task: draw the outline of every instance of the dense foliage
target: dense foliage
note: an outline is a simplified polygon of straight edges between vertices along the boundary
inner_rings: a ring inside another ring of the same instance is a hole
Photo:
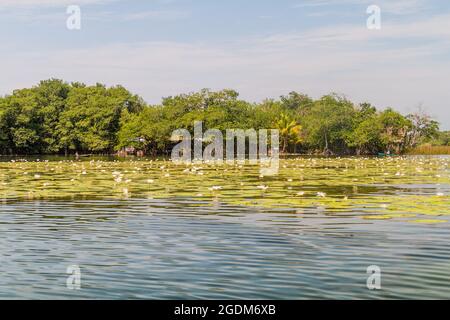
[[[449,145],[449,133],[439,132],[438,123],[421,113],[404,116],[390,108],[380,111],[368,103],[356,105],[344,97],[333,94],[314,100],[306,95],[293,92],[276,100],[268,100],[255,104],[239,99],[239,94],[232,90],[213,92],[205,89],[199,92],[164,98],[161,105],[149,106],[139,97],[120,86],[108,88],[101,84],[90,86],[79,83],[68,83],[51,78],[30,89],[16,90],[10,95],[0,98],[0,154],[53,154],[86,153],[111,153],[126,147],[134,147],[152,154],[169,153],[175,143],[170,140],[172,131],[182,128],[193,130],[194,121],[203,120],[203,130],[212,129],[280,129],[280,148],[284,152],[319,153],[324,154],[374,154],[380,152],[402,153],[424,142],[435,141]]]

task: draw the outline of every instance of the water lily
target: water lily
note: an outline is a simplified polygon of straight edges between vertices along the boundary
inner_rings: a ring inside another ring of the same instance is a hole
[[[319,197],[326,197],[326,193],[322,192],[318,192],[317,195]]]

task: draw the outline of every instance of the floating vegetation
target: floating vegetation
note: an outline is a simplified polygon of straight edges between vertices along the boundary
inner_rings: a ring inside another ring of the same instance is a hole
[[[274,176],[261,176],[259,165],[225,164],[176,164],[165,160],[93,161],[28,161],[0,162],[0,199],[5,204],[12,201],[37,200],[94,199],[148,199],[189,198],[198,201],[200,205],[209,205],[213,200],[228,204],[268,208],[281,208],[313,213],[317,212],[335,214],[355,213],[368,220],[419,219],[410,222],[422,223],[447,220],[421,220],[419,216],[450,216],[450,157],[391,157],[387,158],[296,158],[281,160],[279,174]]]

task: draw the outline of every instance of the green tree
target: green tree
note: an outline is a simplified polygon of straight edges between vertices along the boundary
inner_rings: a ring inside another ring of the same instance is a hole
[[[285,114],[281,114],[279,119],[277,122],[276,126],[279,131],[281,142],[281,152],[286,153],[290,145],[293,145],[294,147],[302,141],[301,135],[301,131],[302,127],[297,122],[297,121],[291,118]]]
[[[175,142],[169,141],[173,131],[182,128],[192,131],[195,121],[203,121],[203,130],[216,129],[223,131],[230,129],[280,129],[282,152],[295,151],[299,145],[304,151],[328,154],[368,154],[384,151],[400,153],[423,143],[449,145],[449,133],[440,132],[438,123],[423,113],[415,113],[405,117],[391,108],[379,112],[369,103],[355,105],[344,97],[333,94],[327,95],[315,101],[306,95],[292,92],[278,100],[267,99],[259,103],[250,103],[239,98],[238,92],[231,90],[213,91],[206,89],[196,92],[164,98],[159,105],[147,106],[144,101],[121,86],[110,87],[100,84],[89,86],[82,83],[67,83],[57,79],[48,79],[31,88],[16,90],[10,95],[0,98],[0,154],[46,154],[78,152],[109,153],[127,146],[133,146],[151,153],[169,153]]]
[[[346,140],[349,146],[356,148],[356,155],[365,154],[375,154],[383,150],[383,145],[381,141],[381,134],[383,130],[383,127],[379,117],[376,113],[365,119],[356,126],[355,130],[348,135]]]
[[[349,101],[343,97],[332,94],[323,97],[314,103],[310,112],[303,120],[304,127],[306,131],[307,141],[310,147],[322,150],[323,154],[327,154],[343,152],[347,152],[346,137],[350,134],[353,129],[354,125],[353,119],[356,113],[354,105]]]
[[[289,94],[285,96],[281,96],[281,102],[286,111],[290,112],[298,116],[303,117],[307,115],[312,109],[313,101],[309,96],[294,91],[289,93]]]
[[[384,146],[386,151],[398,153],[402,153],[406,149],[407,145],[407,139],[408,133],[411,129],[412,125],[411,121],[406,118],[402,115],[391,108],[389,108],[380,113],[380,120],[382,127],[382,131],[380,135],[380,138]]]
[[[60,145],[66,152],[73,151],[112,152],[118,141],[117,136],[120,126],[121,113],[125,110],[130,113],[136,113],[142,110],[143,106],[142,100],[138,97],[133,95],[123,87],[119,86],[108,88],[100,84],[93,86],[74,86],[68,95],[66,109],[61,113],[58,131],[61,137],[60,141]]]

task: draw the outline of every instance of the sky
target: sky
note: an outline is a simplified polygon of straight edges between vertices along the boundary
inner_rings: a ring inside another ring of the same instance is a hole
[[[35,86],[40,80],[55,78],[92,84],[122,85],[152,104],[159,103],[163,97],[209,88],[213,90],[228,88],[237,90],[242,98],[256,102],[298,91],[316,98],[332,92],[343,94],[356,103],[369,102],[380,108],[392,107],[404,113],[414,112],[420,107],[439,121],[443,129],[450,129],[450,1],[446,0],[69,0],[0,0],[0,95],[10,94],[14,89]],[[69,30],[65,24],[70,15],[66,12],[68,5],[78,5],[81,10],[81,30]],[[367,29],[367,7],[377,5],[381,10],[381,29],[373,30]]]

